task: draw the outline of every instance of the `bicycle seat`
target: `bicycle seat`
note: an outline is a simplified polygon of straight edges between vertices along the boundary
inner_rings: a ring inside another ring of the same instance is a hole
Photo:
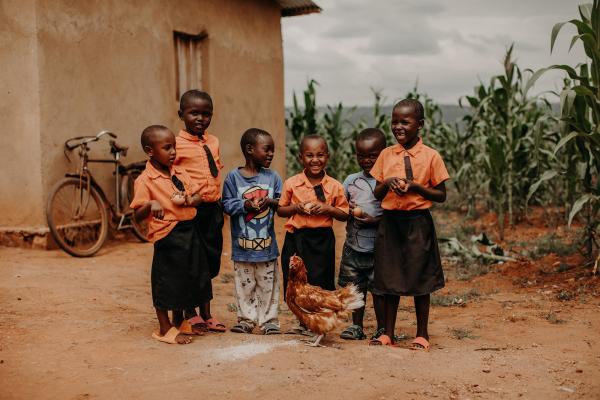
[[[117,143],[113,140],[112,140],[109,142],[111,147],[111,153],[115,154],[116,153],[121,153],[125,156],[127,152],[128,148],[127,146],[123,146]]]
[[[136,162],[125,165],[121,165],[119,169],[119,173],[124,173],[131,170],[139,170],[141,171],[145,169],[147,161],[138,161],[140,162]]]

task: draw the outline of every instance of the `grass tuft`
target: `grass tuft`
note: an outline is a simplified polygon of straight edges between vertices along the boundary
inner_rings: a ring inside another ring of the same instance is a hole
[[[469,329],[463,328],[452,328],[450,331],[452,337],[458,340],[469,339],[475,339],[476,337]]]
[[[471,289],[461,294],[433,295],[431,297],[431,306],[439,306],[446,307],[457,306],[461,307],[466,305],[470,301],[479,298],[481,295],[477,289]]]
[[[549,322],[553,324],[562,324],[566,322],[565,320],[560,319],[556,313],[552,311],[550,311],[545,315],[545,319]]]

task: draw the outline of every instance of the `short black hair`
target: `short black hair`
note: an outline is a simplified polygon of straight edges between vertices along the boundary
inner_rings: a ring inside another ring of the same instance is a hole
[[[203,99],[208,101],[211,105],[211,107],[213,106],[213,102],[211,96],[206,92],[195,89],[194,89],[186,91],[181,97],[180,102],[180,109],[182,112],[184,108],[187,104],[192,98],[197,99]]]
[[[242,135],[240,140],[240,144],[242,152],[246,157],[246,149],[247,145],[255,145],[259,136],[263,135],[268,136],[272,136],[267,131],[257,128],[248,128]]]
[[[325,145],[326,151],[329,152],[327,141],[321,136],[317,134],[308,134],[310,135],[305,135],[301,140],[299,147],[300,154],[301,152],[302,154],[304,147],[305,141],[310,140],[322,140]]]
[[[395,104],[393,108],[393,110],[397,109],[397,108],[405,106],[411,108],[415,114],[415,115],[419,121],[424,120],[425,115],[423,106],[421,102],[415,99],[403,99]]]
[[[367,140],[376,140],[382,143],[382,146],[385,147],[387,143],[385,135],[383,131],[377,128],[366,128],[361,131],[356,138],[356,142]]]
[[[148,146],[148,147],[152,147],[154,143],[154,133],[158,131],[169,131],[169,129],[162,125],[150,125],[143,130],[141,136],[141,144],[143,149]]]

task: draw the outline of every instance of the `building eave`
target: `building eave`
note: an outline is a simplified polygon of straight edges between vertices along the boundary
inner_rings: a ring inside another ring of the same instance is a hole
[[[314,2],[309,0],[277,0],[277,2],[281,8],[281,16],[286,17],[304,15],[314,13],[318,13],[323,10]]]

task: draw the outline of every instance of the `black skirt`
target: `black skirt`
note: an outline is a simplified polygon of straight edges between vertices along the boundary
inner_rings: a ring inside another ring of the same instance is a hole
[[[171,232],[165,237],[154,243],[154,251],[151,274],[152,295],[154,307],[161,310],[176,310],[196,307],[212,299],[212,288],[209,272],[200,268],[203,256],[201,250],[199,236],[194,221],[179,221]]]
[[[296,255],[302,258],[307,269],[307,275],[308,283],[322,288],[328,290],[335,290],[335,238],[332,227],[327,228],[310,228],[298,229],[292,233],[287,232],[282,250],[281,257],[284,291],[284,298],[287,288],[287,284],[289,272],[289,263],[291,256]]]
[[[378,229],[375,246],[374,293],[381,295],[417,296],[429,294],[444,287],[445,283],[434,224],[429,210],[400,211],[396,210],[384,210],[383,216]]]
[[[202,203],[196,207],[197,213],[195,219],[196,224],[200,237],[200,245],[205,253],[206,257],[206,263],[201,267],[208,268],[211,278],[215,277],[219,274],[220,268],[223,243],[222,229],[224,224],[223,209],[219,201],[218,202]]]

